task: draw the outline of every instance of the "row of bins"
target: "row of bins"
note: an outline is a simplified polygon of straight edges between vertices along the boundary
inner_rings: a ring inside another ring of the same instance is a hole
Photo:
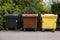
[[[56,28],[56,24],[58,16],[55,14],[41,14],[41,16],[40,16],[37,14],[24,14],[20,15],[16,14],[5,14],[4,17],[5,28],[8,30],[8,28],[16,28],[14,29],[21,28],[21,26],[24,30],[29,29],[34,29],[36,31],[38,27],[38,23],[39,21],[37,20],[41,18],[40,17],[42,18],[40,26],[41,24],[42,26],[42,27],[39,26],[40,29],[41,27],[44,32],[45,29],[53,29],[54,32]],[[38,19],[38,17],[39,17],[39,18]],[[22,27],[22,25],[23,25],[23,26]]]

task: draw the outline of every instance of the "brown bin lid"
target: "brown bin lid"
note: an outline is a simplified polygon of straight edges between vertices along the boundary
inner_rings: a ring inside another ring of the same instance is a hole
[[[38,14],[22,14],[22,16],[26,16],[24,17],[28,16],[29,18],[31,16],[32,17],[36,16],[37,18]]]

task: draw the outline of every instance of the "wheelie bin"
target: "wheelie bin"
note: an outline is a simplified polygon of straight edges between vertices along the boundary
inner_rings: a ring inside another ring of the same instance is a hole
[[[5,29],[8,30],[9,28],[13,28],[17,30],[18,26],[18,19],[19,15],[17,14],[5,14],[4,17],[4,21]]]
[[[34,29],[36,32],[37,26],[37,20],[38,14],[22,14],[23,21],[23,25],[24,31],[27,29]]]
[[[42,20],[42,31],[44,31],[46,29],[52,29],[54,32],[56,28],[56,24],[58,16],[59,15],[54,14],[41,14]]]

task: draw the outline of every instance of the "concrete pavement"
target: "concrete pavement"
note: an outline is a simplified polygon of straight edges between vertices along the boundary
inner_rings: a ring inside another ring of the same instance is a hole
[[[60,31],[52,32],[22,32],[10,31],[0,31],[0,40],[60,40]]]

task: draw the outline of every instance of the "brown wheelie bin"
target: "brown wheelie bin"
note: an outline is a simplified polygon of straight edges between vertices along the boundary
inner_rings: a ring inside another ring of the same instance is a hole
[[[32,29],[31,28],[35,30],[36,32],[37,26],[37,22],[38,14],[22,14],[23,22],[23,26],[24,30],[28,29]]]

